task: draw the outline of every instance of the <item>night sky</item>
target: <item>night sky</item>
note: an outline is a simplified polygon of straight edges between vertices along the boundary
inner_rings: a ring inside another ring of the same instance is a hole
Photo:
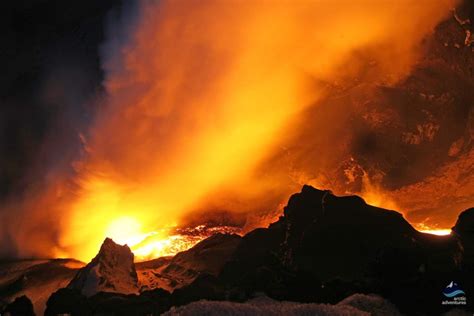
[[[35,0],[33,1],[11,1],[2,9],[3,15],[0,28],[2,44],[0,51],[0,68],[2,72],[0,79],[0,196],[3,200],[13,193],[23,192],[28,186],[40,184],[50,166],[63,167],[67,168],[70,162],[69,158],[76,156],[80,143],[78,134],[90,120],[95,110],[95,106],[88,102],[102,93],[101,83],[103,78],[103,73],[100,66],[100,45],[104,40],[104,20],[113,13],[113,8],[119,8],[121,1],[67,1]]]

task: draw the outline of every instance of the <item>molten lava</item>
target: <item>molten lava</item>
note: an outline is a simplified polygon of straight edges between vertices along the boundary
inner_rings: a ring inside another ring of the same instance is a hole
[[[419,231],[425,233],[434,235],[443,236],[450,235],[452,231],[451,229],[447,228],[431,227],[423,223],[420,223],[414,226]]]
[[[421,230],[421,232],[435,235],[442,236],[450,235],[451,233],[451,229],[430,229],[426,230]]]
[[[107,235],[117,243],[122,245],[127,244],[131,249],[135,256],[135,261],[141,261],[166,256],[171,256],[190,248],[202,240],[216,233],[224,233],[231,234],[240,233],[240,229],[236,227],[223,226],[209,227],[205,225],[184,229],[179,229],[175,227],[163,228],[158,231],[150,232],[146,233],[141,230],[141,225],[136,219],[129,217],[123,217],[115,220],[110,224],[107,230]]]

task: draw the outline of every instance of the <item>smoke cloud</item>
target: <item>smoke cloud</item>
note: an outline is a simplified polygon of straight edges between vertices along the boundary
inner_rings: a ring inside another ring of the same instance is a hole
[[[86,260],[93,256],[104,237],[129,238],[176,225],[184,225],[206,219],[204,215],[222,211],[241,214],[247,219],[247,229],[254,227],[271,218],[270,213],[304,182],[331,189],[338,193],[359,193],[375,204],[394,208],[401,204],[392,191],[408,185],[410,181],[387,177],[386,158],[395,150],[387,135],[383,147],[371,127],[384,125],[384,115],[395,118],[401,113],[391,107],[379,108],[391,90],[406,82],[424,53],[425,39],[444,18],[448,17],[456,1],[299,1],[294,3],[275,1],[199,1],[201,2],[143,1],[128,10],[134,13],[108,29],[109,39],[102,49],[106,96],[99,102],[100,108],[91,126],[81,134],[83,154],[74,160],[74,176],[56,175],[41,195],[19,208],[40,208],[27,220],[39,230],[47,230],[56,236],[40,242],[45,246],[38,251],[31,236],[3,242],[21,244],[23,253],[74,257]],[[402,134],[405,149],[434,137],[439,128],[427,113],[426,124]],[[15,216],[15,224],[23,228],[27,224]]]

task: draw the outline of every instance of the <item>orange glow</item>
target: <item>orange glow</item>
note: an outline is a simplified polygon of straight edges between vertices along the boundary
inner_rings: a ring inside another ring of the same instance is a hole
[[[429,229],[427,230],[420,230],[420,232],[431,234],[435,235],[442,236],[450,235],[451,233],[451,229]]]
[[[381,187],[372,183],[369,178],[366,172],[362,177],[362,181],[363,187],[361,193],[360,191],[360,196],[363,197],[367,204],[383,208],[392,210],[396,210],[400,212],[404,211],[398,207],[394,200],[389,197],[388,193],[384,192]]]
[[[443,236],[450,235],[452,231],[450,231],[452,230],[447,228],[431,227],[429,226],[424,223],[418,223],[420,224],[416,224],[415,227],[420,232],[434,235]]]
[[[385,52],[373,57],[392,76],[386,80],[395,81],[407,73],[416,55],[413,51],[416,44],[447,11],[444,5],[406,0],[398,2],[363,1],[356,3],[340,1],[266,3],[205,1],[197,3],[165,1],[144,3],[137,25],[131,33],[130,40],[105,63],[107,74],[105,86],[109,95],[104,108],[86,141],[87,158],[77,163],[77,190],[67,212],[61,242],[63,248],[74,257],[87,260],[93,256],[106,235],[129,244],[139,257],[159,256],[189,247],[194,241],[165,233],[166,229],[177,226],[186,215],[201,206],[201,200],[224,185],[234,184],[234,191],[239,192],[239,184],[250,185],[241,191],[261,191],[265,184],[253,175],[255,168],[288,132],[284,127],[324,93],[324,83],[341,80],[358,70],[351,56],[354,51],[371,45],[385,43],[398,53],[396,60],[388,60]],[[380,194],[367,191],[364,195],[368,202],[386,206]],[[397,23],[401,15],[407,19],[406,23]],[[402,41],[395,40],[399,33],[404,35]]]
[[[233,227],[222,226],[214,227],[207,227],[203,225],[183,230],[172,228],[162,229],[157,232],[143,233],[140,228],[142,226],[133,218],[124,217],[113,221],[106,232],[116,243],[129,246],[135,256],[135,261],[142,261],[159,257],[167,256],[171,256],[177,253],[188,249],[204,239],[216,233],[239,233],[240,229]]]
[[[208,227],[204,225],[199,225],[199,226],[183,229],[169,228],[171,229],[163,229],[159,232],[149,233],[142,241],[131,246],[131,250],[134,252],[136,261],[142,261],[159,257],[175,255],[177,253],[189,249],[197,243],[210,236],[217,233],[230,234],[241,234],[242,232],[240,228],[227,226]]]
[[[135,261],[140,261],[165,256],[170,256],[190,248],[200,241],[209,236],[206,235],[202,236],[195,236],[175,234],[170,233],[166,234],[150,233],[146,239],[139,243],[132,246],[131,248],[136,257]]]
[[[110,237],[120,243],[128,243],[139,259],[173,254],[190,247],[208,234],[188,235],[175,232],[193,212],[214,209],[235,212],[243,212],[257,208],[267,210],[268,205],[255,203],[272,193],[281,198],[295,192],[295,186],[289,176],[270,172],[263,177],[258,172],[261,166],[279,147],[281,140],[295,133],[299,127],[295,122],[326,93],[328,86],[337,86],[341,82],[354,80],[366,72],[358,55],[362,52],[379,74],[375,80],[389,86],[405,77],[418,57],[418,44],[448,12],[455,0],[431,1],[406,0],[392,1],[361,0],[283,1],[140,1],[137,20],[128,28],[127,41],[116,47],[114,28],[109,42],[103,48],[106,96],[94,123],[83,137],[84,153],[74,164],[76,173],[71,181],[62,179],[60,183],[67,182],[61,194],[38,207],[61,215],[54,241],[56,253],[88,261],[95,255],[105,237]],[[368,203],[393,209],[397,207],[384,192],[367,179],[362,194]],[[235,201],[253,201],[247,204]]]
[[[115,219],[108,227],[106,231],[106,235],[111,238],[117,243],[122,244],[126,244],[132,246],[138,243],[144,239],[147,236],[141,232],[141,225],[136,219],[129,217],[120,217],[122,218]]]

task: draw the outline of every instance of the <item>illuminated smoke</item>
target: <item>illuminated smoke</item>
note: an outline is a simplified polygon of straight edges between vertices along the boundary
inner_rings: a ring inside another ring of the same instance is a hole
[[[390,87],[405,78],[420,55],[420,42],[449,12],[455,1],[326,1],[205,1],[193,2],[171,1],[141,1],[130,26],[116,31],[125,38],[124,42],[111,41],[105,47],[104,69],[108,75],[104,83],[107,93],[99,114],[84,138],[84,157],[76,160],[74,164],[77,175],[69,182],[59,177],[51,187],[61,186],[66,192],[59,201],[52,197],[34,203],[58,217],[53,223],[34,218],[34,222],[41,226],[51,225],[59,239],[52,255],[69,256],[87,260],[94,255],[105,236],[136,242],[153,232],[196,220],[196,214],[223,211],[254,214],[246,224],[249,229],[262,221],[258,214],[272,211],[304,182],[344,193],[359,192],[376,204],[392,207],[392,197],[384,197],[375,177],[355,160],[346,159],[337,148],[346,145],[342,140],[353,132],[348,126],[339,125],[347,115],[348,106],[330,98],[335,90],[344,97],[344,89],[363,83]],[[309,128],[308,114],[316,113],[322,102],[329,101],[337,108],[337,120],[316,120],[322,125]],[[334,161],[346,164],[343,169],[348,184],[324,175],[324,167],[334,167]],[[434,126],[427,126],[422,135],[406,134],[408,143],[432,135]],[[365,185],[354,190],[348,189],[356,178],[365,179]],[[16,240],[24,245],[24,253],[34,253],[25,240]],[[351,92],[349,99],[357,99],[357,92]],[[318,162],[320,171],[308,166]],[[300,138],[306,130],[315,134]]]

